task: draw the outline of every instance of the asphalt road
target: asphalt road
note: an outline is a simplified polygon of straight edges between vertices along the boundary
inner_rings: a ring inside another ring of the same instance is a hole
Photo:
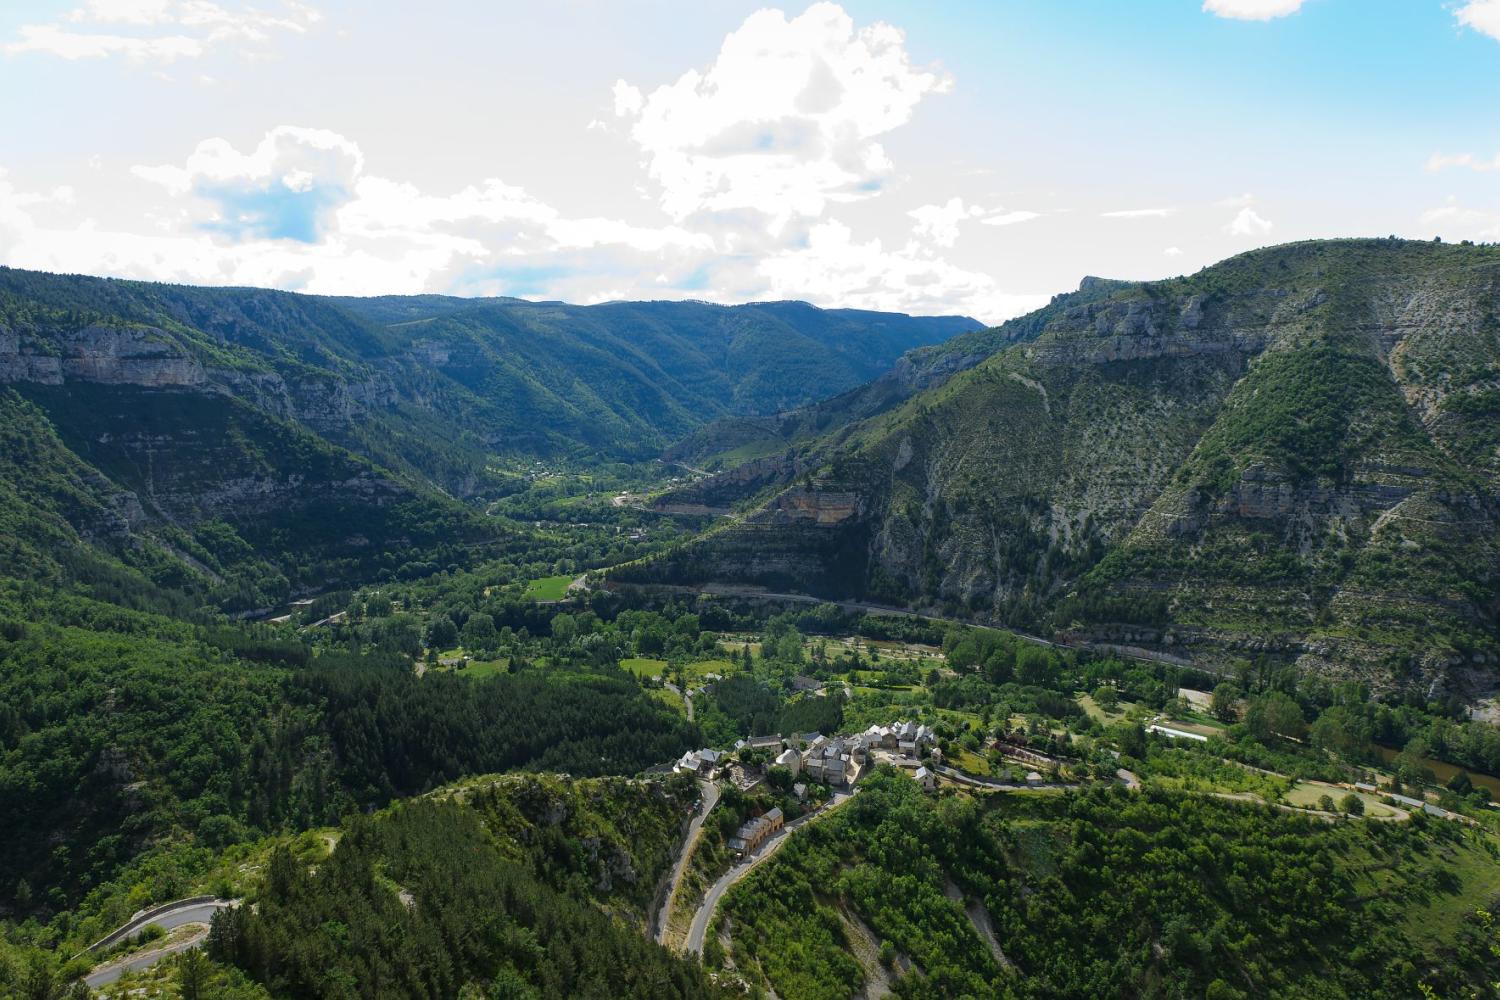
[[[713,884],[695,915],[686,940],[686,951],[701,955],[708,926],[723,894],[752,870],[773,855],[795,830],[807,823],[827,815],[859,792],[857,786],[853,793],[835,793],[829,803],[819,810],[791,822],[771,837],[756,855],[734,866]]]
[[[156,926],[168,931],[189,924],[203,924],[204,928],[202,932],[168,946],[136,955],[122,961],[118,959],[97,969],[84,980],[92,989],[113,982],[126,971],[149,968],[163,958],[199,945],[206,934],[213,915],[218,910],[235,905],[235,901],[215,900],[206,902],[188,903],[145,918],[134,920],[124,925],[109,937],[118,940],[137,933],[149,926]]]
[[[681,850],[673,868],[667,893],[656,919],[656,941],[664,944],[672,902],[680,883],[688,859],[696,842],[703,823],[719,798],[719,788],[714,782],[699,782],[701,799],[698,811],[689,823]]]

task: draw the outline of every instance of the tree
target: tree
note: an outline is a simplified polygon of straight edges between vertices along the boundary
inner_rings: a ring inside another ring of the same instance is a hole
[[[1306,727],[1301,708],[1295,700],[1283,692],[1273,691],[1252,700],[1246,712],[1245,720],[1253,735],[1262,742],[1268,742],[1274,735],[1292,739],[1301,739],[1305,733]]]
[[[451,648],[458,642],[458,630],[451,617],[443,613],[432,620],[428,628],[426,638],[428,647],[441,650]]]
[[[495,629],[493,617],[485,613],[474,613],[469,616],[464,625],[462,631],[463,640],[465,647],[476,649],[487,648],[495,636]]]
[[[553,638],[559,642],[565,644],[571,642],[578,634],[578,621],[572,614],[560,613],[552,618],[551,627]]]
[[[794,776],[788,767],[781,765],[772,766],[766,773],[766,782],[772,787],[782,791],[789,790],[794,783]]]
[[[1227,723],[1232,723],[1239,720],[1239,701],[1242,695],[1240,688],[1230,682],[1225,681],[1216,686],[1211,694],[1210,711],[1218,719]]]
[[[799,666],[803,663],[802,636],[794,629],[790,629],[775,642],[775,659],[790,665]]]
[[[1111,712],[1117,707],[1119,699],[1118,691],[1114,687],[1107,685],[1101,685],[1092,694],[1092,698],[1104,711]]]
[[[1326,812],[1334,812],[1336,808],[1335,803],[1331,795],[1325,794],[1319,797],[1318,805],[1319,809]]]
[[[1350,792],[1343,796],[1340,802],[1340,806],[1343,811],[1351,815],[1360,816],[1364,814],[1365,808],[1363,800],[1357,794]]]
[[[1205,1000],[1244,1000],[1245,994],[1240,990],[1230,985],[1221,979],[1215,979],[1210,983],[1205,992]]]
[[[179,990],[182,1000],[204,1000],[208,995],[209,963],[198,948],[190,948],[180,954],[176,964],[179,983]]]
[[[1016,677],[1023,684],[1042,686],[1049,680],[1053,672],[1054,658],[1048,651],[1038,646],[1027,643],[1022,646],[1016,656]]]

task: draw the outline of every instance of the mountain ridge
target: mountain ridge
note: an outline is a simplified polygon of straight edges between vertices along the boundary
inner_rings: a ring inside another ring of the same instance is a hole
[[[759,459],[762,476],[733,471],[683,492],[710,493],[738,477],[748,485],[719,492],[719,503],[750,502],[746,515],[650,565],[623,569],[621,579],[742,582],[833,597],[869,597],[1093,640],[1188,652],[1209,665],[1270,653],[1313,669],[1374,677],[1384,684],[1487,684],[1495,662],[1500,472],[1500,408],[1491,404],[1500,383],[1500,248],[1378,240],[1312,241],[1251,252],[1183,278],[1113,286],[1099,297],[1031,316],[1039,331],[872,415],[862,415]]]
[[[913,344],[932,342],[975,321],[816,308],[797,302],[725,306],[684,303],[617,303],[593,308],[511,299],[472,300],[433,296],[339,299],[256,288],[205,288],[21,271],[0,268],[0,384],[40,454],[64,455],[93,470],[97,496],[68,506],[76,541],[97,545],[167,581],[235,609],[269,607],[296,590],[460,564],[465,549],[495,540],[497,530],[461,501],[514,489],[499,462],[644,461],[677,436],[714,415],[807,399],[872,376]],[[17,522],[43,523],[56,512],[52,501],[33,493]],[[66,561],[28,550],[43,575],[60,573]],[[14,475],[47,478],[48,470],[15,468]]]

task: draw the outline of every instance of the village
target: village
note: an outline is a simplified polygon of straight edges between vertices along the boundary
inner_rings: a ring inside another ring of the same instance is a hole
[[[888,725],[873,725],[858,733],[828,736],[814,732],[783,737],[761,736],[738,740],[731,752],[709,748],[686,752],[672,767],[673,773],[688,774],[701,781],[725,783],[746,794],[779,775],[782,781],[790,780],[790,792],[798,803],[807,803],[813,787],[824,786],[833,793],[851,793],[860,777],[882,762],[906,772],[926,792],[936,792],[941,780],[953,784],[1006,786],[999,782],[989,782],[946,767],[940,739],[931,727],[907,719]],[[727,843],[738,858],[752,855],[786,823],[781,808],[774,808],[745,822]],[[1025,766],[1048,769],[1055,775],[1061,762],[1025,748],[1025,734],[1017,733],[994,738],[991,746]],[[1043,787],[1048,781],[1039,770],[1031,770],[1024,779],[1027,787]]]

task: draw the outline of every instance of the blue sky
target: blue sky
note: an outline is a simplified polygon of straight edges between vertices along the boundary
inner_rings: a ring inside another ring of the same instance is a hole
[[[551,4],[318,0],[74,0],[0,7],[0,93],[7,94],[7,133],[0,141],[0,264],[200,283],[260,284],[330,293],[452,292],[597,301],[612,298],[807,299],[817,303],[1000,319],[1031,307],[1089,274],[1151,279],[1192,270],[1254,246],[1312,237],[1395,233],[1420,238],[1500,240],[1500,0],[961,0],[762,6],[717,0],[560,0]]]

